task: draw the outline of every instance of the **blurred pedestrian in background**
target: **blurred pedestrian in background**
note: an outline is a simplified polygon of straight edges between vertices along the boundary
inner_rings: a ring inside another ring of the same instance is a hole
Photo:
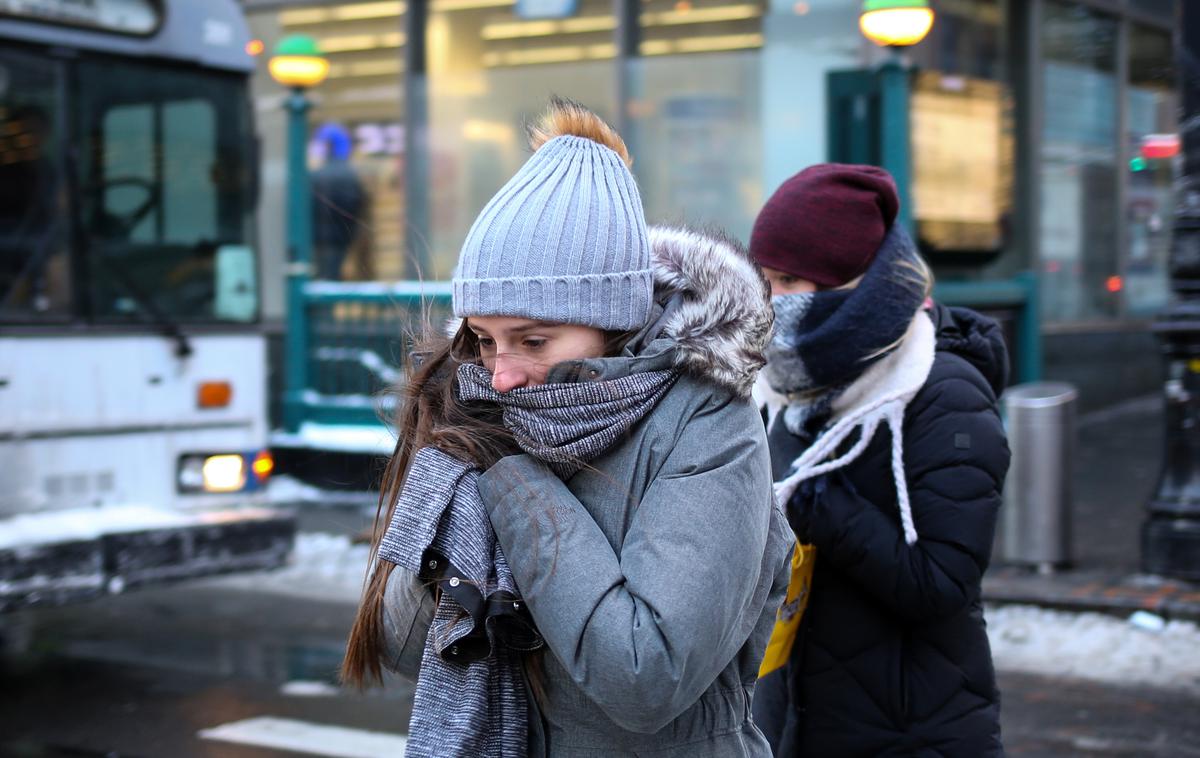
[[[344,128],[336,124],[327,124],[317,130],[315,137],[321,144],[325,162],[311,174],[313,247],[318,278],[340,281],[344,262],[350,248],[361,236],[366,224],[367,194],[350,159],[352,151],[351,139]]]
[[[790,522],[803,549],[772,644],[753,711],[778,756],[878,756],[887,755],[1000,756],[999,700],[981,603],[981,579],[988,565],[1009,451],[996,404],[1007,375],[1007,354],[997,324],[973,312],[930,303],[932,276],[905,230],[895,222],[899,204],[891,175],[876,167],[829,164],[812,166],[787,180],[768,201],[754,223],[750,250],[770,279],[777,324],[758,389],[766,402],[774,477]],[[788,638],[782,656],[777,649],[780,635]]]
[[[423,639],[409,743],[410,755],[543,755],[770,756],[769,745],[750,717],[750,701],[762,655],[786,583],[785,562],[793,539],[773,496],[766,436],[750,394],[772,329],[768,286],[743,249],[729,240],[677,229],[647,229],[625,144],[599,117],[573,103],[558,101],[532,131],[534,155],[485,207],[466,238],[454,280],[454,314],[465,320],[451,343],[430,353],[404,390],[408,402],[397,424],[402,435],[384,481],[385,529],[377,530],[377,562],[352,634],[344,672],[349,681],[363,683],[384,664],[412,670],[412,642]]]

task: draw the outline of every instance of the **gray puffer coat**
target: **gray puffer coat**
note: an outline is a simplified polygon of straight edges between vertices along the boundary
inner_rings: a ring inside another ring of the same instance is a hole
[[[678,367],[684,375],[625,439],[565,482],[528,454],[505,458],[480,477],[480,492],[513,573],[548,649],[537,669],[530,668],[533,699],[530,754],[557,756],[770,756],[770,748],[752,719],[750,704],[758,669],[787,580],[787,561],[793,538],[782,511],[774,504],[770,461],[761,419],[749,396],[772,321],[765,283],[735,243],[685,231],[656,229],[651,232],[656,259],[656,317],[621,356],[560,364],[552,369],[547,382],[612,379],[636,372]]]

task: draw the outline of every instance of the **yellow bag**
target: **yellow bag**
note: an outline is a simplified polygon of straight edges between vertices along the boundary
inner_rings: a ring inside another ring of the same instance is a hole
[[[791,560],[791,573],[785,599],[779,610],[758,675],[760,678],[782,667],[787,661],[794,643],[801,619],[808,602],[816,554],[816,546],[797,543]]]

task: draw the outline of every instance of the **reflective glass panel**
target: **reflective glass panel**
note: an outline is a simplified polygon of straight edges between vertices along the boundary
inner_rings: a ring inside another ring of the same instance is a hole
[[[1167,265],[1172,233],[1173,185],[1180,163],[1177,117],[1178,99],[1174,80],[1172,39],[1170,32],[1133,25],[1130,34],[1129,84],[1126,103],[1128,124],[1127,145],[1130,160],[1125,214],[1128,221],[1128,253],[1126,257],[1123,285],[1129,312],[1136,315],[1149,315],[1166,305],[1169,295]]]
[[[1043,111],[1042,144],[1038,167],[1041,187],[1041,217],[1040,230],[1042,304],[1044,319],[1051,321],[1082,321],[1117,317],[1121,298],[1115,277],[1119,274],[1117,227],[1117,86],[1117,21],[1109,16],[1075,4],[1053,1],[1044,5],[1044,22],[1041,26]]]

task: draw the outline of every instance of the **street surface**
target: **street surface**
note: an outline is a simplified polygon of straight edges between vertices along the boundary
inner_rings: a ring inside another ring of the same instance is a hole
[[[0,617],[7,649],[0,665],[0,756],[145,758],[400,755],[411,706],[412,686],[398,680],[366,695],[337,690],[333,683],[353,609],[354,584],[336,574],[336,561],[360,567],[366,549],[331,540],[306,540],[302,560],[310,565],[292,568],[292,581],[308,585],[312,593],[279,591],[289,574],[196,581],[118,596],[87,604]],[[1200,697],[1197,688],[1170,690],[1025,673],[1002,673],[1004,739],[1013,756],[1200,756]],[[314,544],[330,553],[317,560]],[[1102,654],[1094,665],[1105,666]]]

